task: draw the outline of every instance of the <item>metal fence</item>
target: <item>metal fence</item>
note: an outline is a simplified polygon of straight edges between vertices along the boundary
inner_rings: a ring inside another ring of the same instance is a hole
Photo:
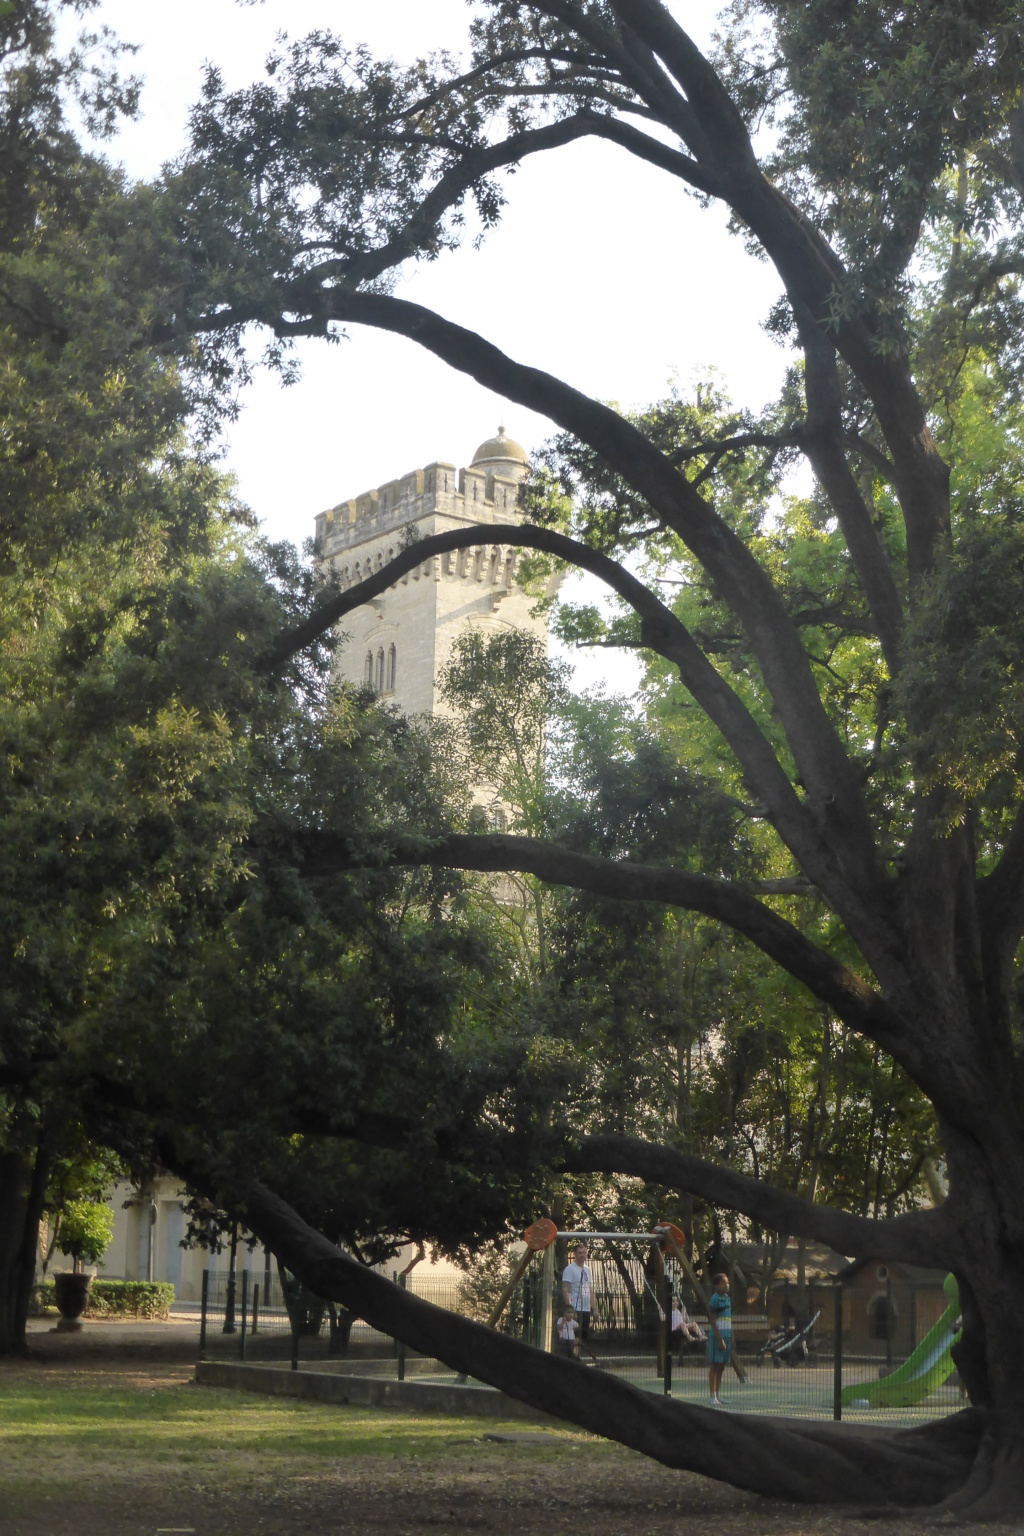
[[[402,1345],[336,1305],[317,1296],[295,1281],[283,1283],[277,1270],[207,1270],[203,1271],[201,1307],[200,1350],[201,1358],[233,1358],[257,1362],[289,1359],[296,1365],[343,1363],[345,1369],[365,1366],[374,1370],[402,1357]],[[410,1291],[447,1310],[469,1312],[469,1306],[461,1276],[429,1276],[409,1285]],[[428,1370],[440,1363],[409,1356]],[[394,1274],[395,1283],[405,1283],[403,1277]]]
[[[734,1365],[727,1368],[722,1397],[727,1408],[741,1412],[908,1424],[943,1416],[964,1405],[956,1377],[934,1326],[926,1332],[927,1315],[916,1328],[912,1318],[890,1316],[876,1337],[866,1336],[842,1287],[817,1286],[814,1311],[772,1326],[765,1314],[737,1309],[732,1319]],[[200,1351],[202,1358],[231,1357],[256,1363],[289,1360],[295,1369],[341,1372],[402,1380],[416,1378],[455,1382],[455,1374],[440,1361],[421,1356],[294,1282],[283,1286],[276,1271],[204,1271]],[[682,1343],[669,1332],[672,1294],[680,1296],[690,1316],[707,1332],[700,1300],[671,1272],[655,1286],[644,1273],[619,1261],[613,1271],[596,1264],[589,1332],[577,1347],[577,1358],[588,1368],[617,1375],[639,1388],[695,1403],[708,1402],[705,1346]],[[502,1330],[540,1348],[542,1320],[550,1315],[553,1327],[563,1308],[561,1285],[555,1282],[550,1313],[545,1309],[544,1282],[538,1269],[518,1286],[501,1321]],[[481,1316],[480,1296],[460,1276],[392,1276],[421,1298],[464,1315]]]

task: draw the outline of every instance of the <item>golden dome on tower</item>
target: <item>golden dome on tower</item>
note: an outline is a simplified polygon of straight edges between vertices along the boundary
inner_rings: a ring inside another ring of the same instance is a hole
[[[500,425],[496,436],[485,440],[477,449],[471,461],[471,467],[503,461],[527,466],[529,461],[526,451],[518,442],[506,436],[504,426]]]

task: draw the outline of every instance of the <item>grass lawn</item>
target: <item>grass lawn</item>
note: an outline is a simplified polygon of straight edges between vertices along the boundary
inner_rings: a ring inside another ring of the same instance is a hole
[[[169,1464],[188,1469],[190,1479],[214,1478],[220,1483],[250,1486],[253,1479],[276,1478],[298,1465],[312,1472],[349,1458],[457,1460],[477,1450],[485,1433],[525,1434],[523,1423],[448,1417],[271,1398],[195,1386],[188,1368],[166,1367],[139,1371],[88,1369],[56,1372],[23,1368],[0,1377],[0,1467],[5,1485],[53,1490],[126,1472],[136,1479],[162,1473]],[[587,1441],[591,1451],[611,1451],[611,1446],[577,1432],[555,1430],[529,1442],[533,1460],[548,1458]]]
[[[670,1471],[622,1448],[576,1432],[484,1420],[273,1399],[194,1385],[188,1365],[110,1359],[76,1363],[0,1364],[0,1534],[6,1536],[146,1536],[171,1532],[213,1536],[351,1536],[364,1533],[549,1532],[585,1532],[587,1536],[676,1536],[688,1530],[713,1530],[720,1536],[917,1536],[922,1523],[878,1520],[866,1524],[845,1511],[807,1510],[767,1502],[690,1474]]]
[[[584,1455],[592,1470],[638,1457],[574,1431],[535,1431],[520,1421],[507,1423],[276,1399],[195,1386],[189,1366],[89,1360],[79,1365],[8,1365],[0,1367],[0,1531],[5,1536],[138,1536],[139,1532],[192,1531],[208,1536],[244,1533],[410,1532],[512,1529],[511,1509],[521,1494],[531,1500],[576,1479],[575,1463]],[[483,1439],[494,1433],[515,1436],[508,1444]]]

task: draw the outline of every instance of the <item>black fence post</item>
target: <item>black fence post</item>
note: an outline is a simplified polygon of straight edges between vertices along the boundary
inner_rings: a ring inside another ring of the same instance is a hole
[[[201,1318],[199,1342],[199,1360],[205,1359],[206,1345],[209,1280],[209,1271],[207,1267],[202,1270],[201,1291]]]
[[[250,1332],[252,1336],[256,1336],[258,1332],[259,1302],[260,1298],[260,1285],[258,1281],[253,1286]]]
[[[396,1339],[397,1368],[397,1377],[400,1382],[405,1380],[405,1346],[403,1341]],[[407,1277],[404,1271],[398,1275],[398,1282],[401,1288],[405,1289]]]
[[[297,1372],[299,1364],[299,1340],[301,1324],[302,1306],[302,1293],[298,1293],[296,1304],[290,1312],[291,1338],[291,1369]]]
[[[244,1362],[245,1356],[246,1333],[247,1323],[247,1298],[249,1273],[248,1269],[243,1269],[241,1279],[241,1306],[239,1358]]]
[[[671,1323],[672,1315],[672,1299],[673,1295],[672,1284],[667,1275],[663,1283],[663,1299],[664,1319],[662,1323],[662,1329],[664,1337],[664,1363],[663,1388],[665,1396],[670,1396],[672,1391],[672,1351],[673,1339]]]
[[[840,1421],[842,1417],[843,1318],[843,1288],[841,1283],[836,1283],[833,1288],[834,1300],[834,1360],[833,1411],[834,1420]]]
[[[221,1331],[225,1334],[232,1334],[236,1332],[236,1272],[233,1266],[228,1272],[226,1285],[225,1306],[225,1316]]]

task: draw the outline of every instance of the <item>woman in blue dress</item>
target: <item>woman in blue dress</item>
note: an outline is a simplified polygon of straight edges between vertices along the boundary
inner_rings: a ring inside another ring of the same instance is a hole
[[[729,1278],[724,1272],[713,1276],[713,1288],[709,1301],[710,1326],[708,1334],[708,1380],[711,1406],[721,1408],[722,1402],[720,1394],[725,1367],[730,1357],[731,1341],[731,1303],[729,1293]]]

